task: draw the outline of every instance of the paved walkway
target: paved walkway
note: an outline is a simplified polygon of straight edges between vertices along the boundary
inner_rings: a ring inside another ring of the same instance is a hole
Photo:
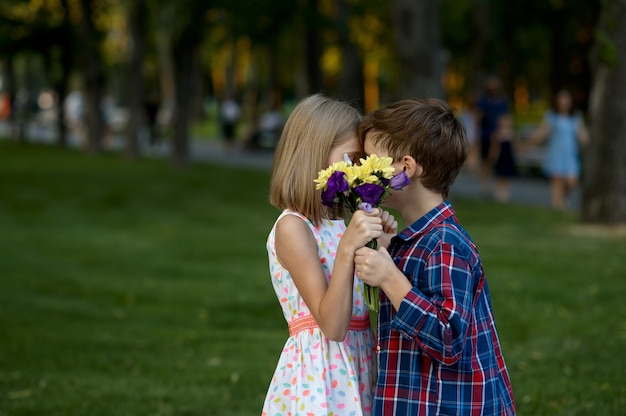
[[[254,151],[238,149],[226,151],[219,141],[205,140],[192,140],[191,147],[191,155],[192,161],[200,163],[206,162],[269,171],[271,168],[273,153],[265,150]],[[510,203],[517,204],[544,207],[550,207],[549,183],[544,179],[540,178],[520,177],[512,181]],[[473,198],[482,198],[479,181],[476,175],[466,172],[461,172],[453,185],[450,197],[459,196]],[[30,126],[28,136],[39,142],[50,143],[54,141],[53,134],[47,129]],[[143,146],[142,154],[148,157],[167,157],[169,153],[168,145],[164,144],[156,147]],[[573,210],[577,210],[580,205],[580,189],[576,189],[570,197],[569,203]],[[123,144],[122,137],[113,137],[109,142],[109,147],[113,149],[120,149]],[[9,137],[9,126],[4,122],[0,122],[0,136]],[[79,145],[75,138],[70,137],[69,145],[75,147]]]
[[[259,151],[239,150],[226,152],[218,141],[194,141],[191,148],[192,160],[199,162],[208,162],[219,164],[233,165],[255,169],[267,170],[271,169],[272,158],[273,154],[268,151]],[[546,179],[534,177],[518,177],[511,182],[511,192],[510,203],[543,207],[550,207],[550,197],[549,184]],[[474,198],[482,198],[479,179],[475,174],[463,171],[457,178],[451,190],[451,197],[460,196]],[[570,206],[579,207],[580,192],[578,188],[570,197]]]

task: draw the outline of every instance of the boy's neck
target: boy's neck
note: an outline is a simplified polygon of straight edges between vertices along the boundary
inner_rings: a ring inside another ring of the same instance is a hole
[[[412,193],[413,197],[403,206],[403,208],[398,210],[407,226],[413,223],[444,202],[442,194],[422,188],[417,192]]]

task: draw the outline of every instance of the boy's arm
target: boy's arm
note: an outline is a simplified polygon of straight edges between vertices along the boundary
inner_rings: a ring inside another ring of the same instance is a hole
[[[392,327],[417,342],[424,351],[434,359],[446,365],[454,364],[460,358],[467,334],[475,296],[471,271],[468,262],[457,254],[453,245],[443,242],[438,244],[429,257],[424,269],[425,277],[420,280],[422,286],[420,290],[414,287],[405,296],[392,323]]]
[[[469,327],[468,323],[474,299],[473,282],[469,264],[457,255],[453,245],[446,243],[439,243],[429,256],[424,270],[426,275],[421,281],[421,290],[417,289],[397,267],[386,250],[382,248],[375,250],[364,248],[357,250],[355,257],[355,264],[357,276],[370,285],[380,287],[391,301],[397,313],[392,323],[393,328],[419,344],[422,349],[435,360],[447,365],[453,364],[459,359]]]

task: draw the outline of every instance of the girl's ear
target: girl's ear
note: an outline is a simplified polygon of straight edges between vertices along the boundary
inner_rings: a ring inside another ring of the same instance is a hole
[[[417,163],[413,157],[408,155],[406,155],[401,158],[401,164],[402,168],[408,177],[412,179],[420,177],[423,173],[423,169],[421,165]]]

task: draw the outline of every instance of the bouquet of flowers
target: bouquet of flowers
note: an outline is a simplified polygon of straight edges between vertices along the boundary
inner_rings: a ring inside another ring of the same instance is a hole
[[[317,190],[322,190],[322,204],[329,207],[336,207],[341,203],[352,213],[359,209],[369,212],[382,203],[389,194],[390,189],[399,190],[409,184],[410,180],[404,171],[393,176],[392,158],[388,157],[380,158],[373,154],[364,159],[360,159],[360,165],[353,164],[346,154],[342,162],[337,162],[319,172],[318,177],[315,181]],[[378,312],[379,296],[378,289],[365,284],[365,301],[370,310]],[[367,246],[374,249],[378,246],[375,239],[369,242]]]

